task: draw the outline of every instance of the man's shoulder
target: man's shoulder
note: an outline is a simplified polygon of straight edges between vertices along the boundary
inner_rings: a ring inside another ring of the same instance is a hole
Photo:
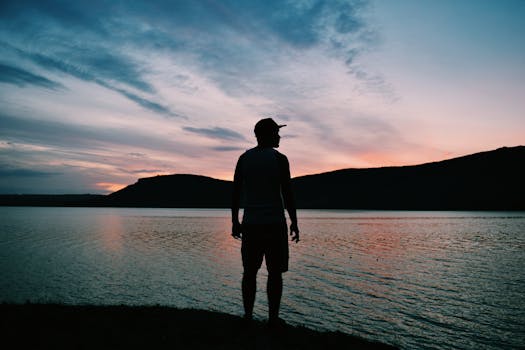
[[[275,153],[279,160],[288,162],[288,158],[282,153],[275,149],[274,148]]]
[[[240,161],[248,157],[250,157],[251,154],[253,154],[255,148],[250,148],[252,149],[249,149],[242,153],[239,157],[239,161]]]
[[[253,153],[257,151],[258,149],[257,147],[253,147],[251,148],[246,150],[242,155],[245,156],[243,155],[248,155]]]
[[[257,151],[257,147],[252,147],[254,148],[246,149],[240,156],[240,157],[244,157],[248,156],[253,153]]]
[[[274,154],[277,159],[281,161],[288,161],[287,157],[285,155],[274,148],[266,148],[254,147],[252,148],[247,150],[239,157],[240,159],[244,158],[248,158],[252,156],[256,157],[261,154],[261,152],[268,154]]]

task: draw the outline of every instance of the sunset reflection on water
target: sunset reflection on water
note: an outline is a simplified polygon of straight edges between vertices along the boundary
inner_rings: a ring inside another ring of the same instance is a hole
[[[117,253],[121,252],[123,245],[123,237],[125,230],[123,222],[123,218],[119,215],[109,213],[106,215],[97,216],[93,226],[97,227],[97,231],[101,238],[103,246],[109,252],[113,253]]]
[[[282,315],[288,322],[323,330],[339,330],[407,348],[431,347],[436,349],[481,347],[491,349],[516,347],[525,342],[525,327],[523,263],[525,259],[525,213],[314,211],[302,210],[298,212],[301,240],[298,244],[290,243],[290,269],[284,276]],[[213,310],[242,315],[240,241],[231,238],[231,220],[227,210],[98,208],[3,208],[0,212],[0,273],[0,300],[11,302],[35,301],[97,304],[165,305]],[[259,273],[255,318],[265,319],[267,310],[265,290],[266,272],[264,266]]]

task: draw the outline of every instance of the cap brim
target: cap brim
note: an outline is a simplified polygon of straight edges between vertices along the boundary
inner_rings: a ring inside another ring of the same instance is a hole
[[[278,125],[279,129],[280,128],[287,126],[288,125]]]

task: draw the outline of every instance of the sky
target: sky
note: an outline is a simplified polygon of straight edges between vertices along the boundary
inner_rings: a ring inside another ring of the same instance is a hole
[[[292,177],[340,169],[408,165],[442,160],[501,147],[525,145],[525,0],[395,0],[355,0],[251,1],[243,0],[133,1],[5,0],[0,3],[0,193],[110,193],[145,177],[170,174],[196,174],[231,180],[238,156],[256,144],[252,128],[259,119],[270,117],[283,125],[280,151],[289,157]]]

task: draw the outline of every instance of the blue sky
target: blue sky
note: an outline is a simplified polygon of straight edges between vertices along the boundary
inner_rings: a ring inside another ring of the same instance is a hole
[[[253,126],[259,118],[270,117],[289,125],[282,130],[281,151],[289,156],[294,176],[344,168],[415,164],[525,143],[525,23],[525,1],[205,1],[42,1],[2,1],[0,10],[0,193],[108,193],[142,177],[176,173],[194,173],[230,180],[238,155],[254,145]]]

